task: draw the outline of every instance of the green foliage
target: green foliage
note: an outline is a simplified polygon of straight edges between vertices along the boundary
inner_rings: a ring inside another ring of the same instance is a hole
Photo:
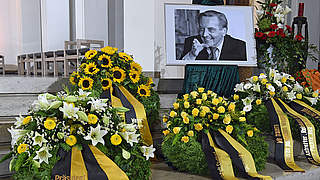
[[[265,105],[263,104],[259,105],[255,105],[254,103],[252,110],[247,115],[247,121],[248,123],[253,125],[257,128],[263,133],[270,134],[272,133],[272,131],[269,118],[269,114]]]
[[[246,149],[252,154],[255,164],[257,171],[263,171],[261,170],[265,169],[265,165],[268,157],[268,145],[265,141],[263,136],[259,136],[260,135],[256,136],[246,138],[248,145],[246,146],[243,144]]]
[[[194,174],[197,174],[204,175],[208,174],[208,167],[206,159],[201,147],[201,144],[194,139],[195,138],[190,138],[188,144],[184,143],[185,142],[177,141],[174,146],[173,143],[173,136],[167,135],[169,136],[166,136],[162,144],[162,151],[167,160],[172,163],[172,165],[180,171],[187,172]]]

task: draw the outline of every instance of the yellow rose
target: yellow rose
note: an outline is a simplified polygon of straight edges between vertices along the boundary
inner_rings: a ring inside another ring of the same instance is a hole
[[[225,116],[223,120],[223,123],[226,124],[230,124],[231,120],[231,116],[229,114]]]
[[[185,143],[189,142],[189,137],[187,136],[183,136],[181,139],[181,141]]]
[[[174,118],[177,114],[175,111],[171,111],[170,113],[170,117]]]
[[[244,111],[240,111],[241,115],[245,116],[244,115],[247,113]]]
[[[223,101],[223,98],[221,97],[218,98],[220,103],[221,102]]]
[[[203,91],[204,93],[204,88],[198,88],[198,92],[202,93]]]
[[[166,125],[167,128],[169,128],[169,127],[172,123],[170,120]]]
[[[191,137],[195,136],[194,135],[194,133],[191,129],[190,131],[188,131],[187,135]]]
[[[183,117],[183,118],[188,116],[188,113],[187,113],[183,111],[182,113],[181,111],[181,117]]]
[[[189,124],[189,118],[187,117],[183,117],[183,121],[185,124]]]
[[[225,112],[225,108],[222,106],[221,106],[217,109],[218,113],[224,113]]]
[[[260,76],[264,76],[265,74],[264,73],[260,73]]]
[[[28,116],[24,118],[22,122],[23,125],[25,125],[29,123],[31,121],[32,117],[30,116]]]
[[[282,89],[285,93],[286,92],[288,91],[288,87],[287,86],[283,86]]]
[[[184,106],[187,110],[190,106],[190,103],[187,101],[184,102]]]
[[[312,97],[316,98],[317,96],[318,98],[318,93],[317,92],[313,92],[312,95]]]
[[[307,93],[311,92],[310,91],[308,87],[307,87],[303,90]]]
[[[209,90],[207,92],[208,95],[211,95],[213,91]]]
[[[269,94],[272,96],[276,95],[275,94],[275,92],[271,91],[269,91]]]
[[[239,95],[235,94],[234,93],[233,99],[236,101],[239,99]]]
[[[179,107],[179,103],[175,103],[177,102],[173,103],[173,105],[174,109],[178,109]]]
[[[257,105],[259,105],[263,102],[262,101],[261,99],[257,99],[256,102]]]
[[[286,83],[287,79],[286,77],[282,77],[281,81],[282,83]]]
[[[187,101],[189,97],[189,94],[184,94],[186,95],[183,95],[185,101]]]
[[[259,80],[258,76],[253,76],[253,79],[251,79],[255,82],[257,82]]]
[[[244,117],[239,117],[239,121],[241,122],[245,122],[246,120],[246,118]]]
[[[163,117],[163,121],[165,124],[168,120],[168,117],[164,115]]]
[[[165,135],[163,136],[165,136],[169,134],[171,132],[169,130],[165,130],[161,132]]]
[[[194,117],[198,116],[199,113],[199,109],[195,108],[192,110],[192,114]]]
[[[218,113],[214,113],[212,118],[215,120],[219,118],[220,115]]]
[[[44,123],[44,127],[49,130],[51,130],[55,128],[56,126],[56,121],[55,123],[56,118],[50,117],[46,118],[46,119]]]
[[[248,130],[247,133],[248,137],[252,137],[253,135],[253,130]]]
[[[302,99],[302,94],[300,93],[299,92],[296,96],[297,99]]]
[[[207,100],[207,94],[203,93],[202,96],[202,100]]]
[[[17,149],[17,152],[20,154],[26,151],[27,149],[28,151],[28,144],[20,144]]]
[[[179,127],[174,127],[173,130],[174,134],[178,134],[179,133],[181,128]]]
[[[230,111],[234,111],[236,106],[234,103],[230,103],[228,107],[229,112]]]
[[[210,108],[206,106],[201,106],[201,109],[205,111],[206,113],[210,112]]]
[[[261,80],[262,85],[263,84],[265,84],[269,81],[268,80],[264,78],[264,79]]]
[[[214,105],[220,104],[219,103],[219,99],[216,98],[212,99],[213,106]]]
[[[227,127],[226,125],[226,132],[230,134],[231,134],[233,130],[233,126],[232,125],[228,125]]]
[[[201,131],[203,128],[202,124],[200,123],[196,123],[198,124],[194,124],[194,126],[197,131]]]
[[[121,136],[117,134],[115,134],[111,136],[110,140],[112,144],[117,146],[117,145],[121,144],[122,140]]]
[[[198,92],[194,91],[193,91],[190,93],[193,98],[196,98],[198,96]]]
[[[75,136],[73,135],[71,135],[67,137],[65,141],[67,145],[68,144],[70,146],[72,146],[76,144],[77,142],[77,140]]]
[[[202,103],[202,99],[196,99],[196,104],[200,105]]]
[[[98,117],[96,115],[92,114],[88,114],[88,124],[96,124],[98,120]]]
[[[206,113],[206,111],[202,110],[200,112],[200,117],[205,117]]]

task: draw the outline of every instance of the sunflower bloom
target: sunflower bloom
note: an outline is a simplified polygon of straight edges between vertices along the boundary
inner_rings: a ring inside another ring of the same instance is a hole
[[[123,52],[119,52],[119,57],[127,61],[133,60],[133,58],[129,55]]]
[[[101,81],[102,89],[105,90],[109,89],[112,85],[112,80],[108,78],[103,78],[105,79],[101,79]]]
[[[142,67],[140,66],[141,65],[135,62],[131,62],[130,65],[131,70],[133,70],[137,71],[141,73],[142,71]]]
[[[138,94],[143,97],[151,96],[150,95],[150,89],[147,87],[149,86],[141,85],[138,87]]]
[[[113,61],[112,61],[110,56],[103,54],[104,55],[100,55],[98,59],[98,60],[102,61],[101,67],[107,68],[111,68],[112,66]]]
[[[85,74],[94,75],[100,71],[97,67],[95,63],[94,62],[92,63],[87,64],[85,70],[84,68]]]
[[[130,71],[129,76],[130,78],[133,83],[137,83],[140,79],[140,73],[137,71]]]
[[[86,52],[85,55],[86,59],[92,59],[94,57],[96,57],[94,56],[98,53],[97,52],[96,50],[90,50]]]
[[[93,84],[93,79],[89,77],[84,76],[82,79],[81,77],[78,84],[79,88],[80,86],[82,90],[90,90],[92,88]]]
[[[105,46],[107,47],[101,48],[101,51],[110,55],[113,55],[116,51],[117,53],[118,48],[114,48],[109,46]]]
[[[112,68],[111,70],[113,73],[113,81],[116,82],[120,83],[123,82],[124,78],[125,80],[126,75],[124,70],[116,66],[117,67]]]

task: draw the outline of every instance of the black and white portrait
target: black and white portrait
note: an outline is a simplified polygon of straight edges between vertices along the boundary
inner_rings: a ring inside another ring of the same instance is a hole
[[[210,6],[188,5],[174,5],[166,4],[166,39],[167,61],[167,65],[188,64],[192,63],[199,64],[224,64],[247,65],[256,65],[255,54],[255,48],[253,28],[252,9],[251,7],[236,6]]]

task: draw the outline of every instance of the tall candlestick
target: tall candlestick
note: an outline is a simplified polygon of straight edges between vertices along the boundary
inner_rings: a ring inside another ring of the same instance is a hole
[[[304,10],[304,3],[299,3],[298,17],[299,16],[303,16]]]

